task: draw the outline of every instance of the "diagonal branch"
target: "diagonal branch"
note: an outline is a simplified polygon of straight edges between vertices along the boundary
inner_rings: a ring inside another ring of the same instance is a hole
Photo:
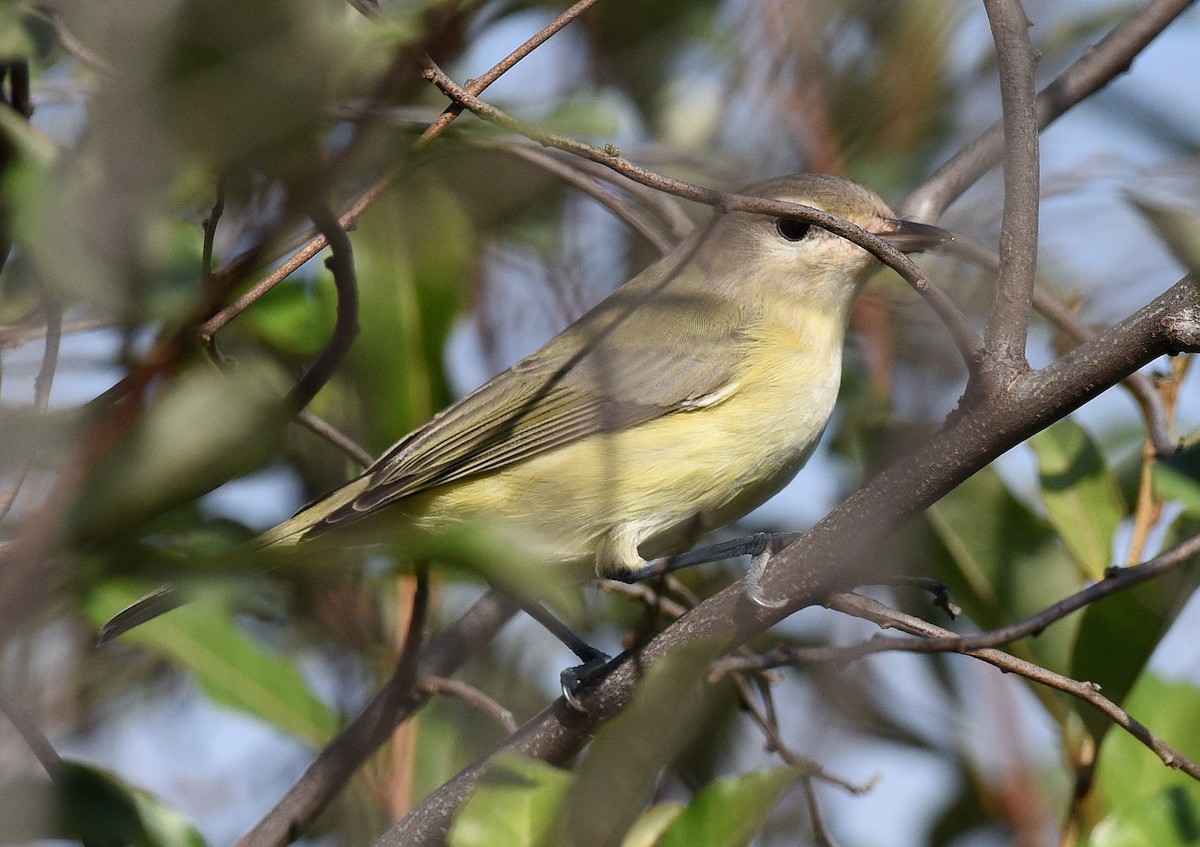
[[[761,583],[765,595],[784,600],[782,606],[768,609],[749,600],[742,580],[706,600],[644,645],[636,658],[621,656],[595,687],[577,693],[588,713],[581,715],[557,701],[526,723],[503,747],[553,763],[563,763],[581,749],[596,726],[619,712],[631,697],[641,669],[682,644],[712,639],[731,651],[799,609],[819,602],[863,574],[866,561],[882,539],[1009,448],[1064,416],[1160,355],[1182,351],[1169,324],[1200,308],[1200,283],[1186,277],[1144,308],[1042,372],[1021,376],[1007,396],[968,408],[927,444],[905,455],[835,509],[795,543],[777,553],[762,572]],[[441,787],[375,843],[380,847],[423,847],[442,844],[453,816],[487,769],[490,758],[477,761]]]

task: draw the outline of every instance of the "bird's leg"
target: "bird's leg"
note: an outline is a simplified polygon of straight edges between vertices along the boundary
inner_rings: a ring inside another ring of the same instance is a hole
[[[495,586],[576,655],[582,664],[565,669],[560,675],[561,693],[570,707],[581,712],[586,711],[576,696],[581,687],[598,671],[607,665],[611,657],[588,643],[560,620],[540,602],[509,586]]]
[[[785,546],[798,536],[793,533],[759,533],[752,536],[719,543],[678,555],[650,560],[640,567],[618,573],[612,573],[609,578],[629,584],[694,566],[744,555],[752,556],[751,574],[747,578],[749,594],[752,584],[756,591],[760,574],[771,554]],[[763,598],[752,594],[750,598],[769,607],[770,602],[763,603]]]

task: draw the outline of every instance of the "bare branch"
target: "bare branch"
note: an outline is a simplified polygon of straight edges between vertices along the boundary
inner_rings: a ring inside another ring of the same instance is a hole
[[[1158,456],[1169,456],[1178,452],[1180,446],[1171,440],[1166,406],[1150,378],[1144,373],[1134,372],[1121,383],[1134,397],[1142,411],[1148,434]],[[1050,293],[1035,285],[1032,298],[1033,308],[1063,333],[1079,344],[1095,338],[1096,332],[1077,318],[1075,314]],[[967,260],[993,274],[999,274],[1000,260],[997,253],[972,239],[957,235],[955,239],[944,246],[946,252]]]
[[[330,442],[363,468],[369,467],[374,461],[374,457],[347,435],[308,410],[303,410],[297,414],[297,422],[314,433]]]
[[[611,211],[614,215],[637,233],[653,248],[661,254],[668,252],[676,242],[661,231],[657,223],[636,206],[609,191],[604,190],[595,179],[585,174],[579,169],[542,150],[525,145],[509,144],[493,145],[496,150],[523,160],[554,175],[567,184],[592,198]]]
[[[514,733],[518,727],[511,711],[478,689],[462,681],[453,678],[427,675],[420,678],[419,685],[422,691],[431,695],[449,695],[459,699],[481,713],[493,719],[508,733]]]
[[[945,292],[935,285],[913,261],[891,245],[861,228],[819,210],[787,202],[727,193],[670,178],[641,167],[624,158],[616,148],[598,148],[572,138],[545,130],[514,117],[479,99],[453,81],[431,60],[426,59],[425,76],[448,96],[482,118],[547,146],[553,147],[605,166],[651,188],[711,206],[721,212],[740,211],[773,216],[791,217],[813,223],[851,241],[874,255],[898,273],[922,296],[946,326],[969,369],[973,367],[980,350],[979,340],[969,323]]]
[[[596,3],[599,0],[579,0],[485,73],[479,77],[468,82],[466,88],[473,95],[479,94],[534,50]],[[442,134],[449,125],[463,110],[464,106],[460,103],[452,103],[421,135],[417,143],[418,149]]]
[[[1039,93],[1036,101],[1037,125],[1043,129],[1082,100],[1098,91],[1114,78],[1128,71],[1136,57],[1195,0],[1151,0],[1133,12],[1098,43],[1085,50],[1077,60]],[[901,213],[919,220],[936,221],[949,205],[982,176],[1000,162],[1005,150],[1002,124],[997,122],[972,142],[965,145],[900,206]]]
[[[999,69],[1004,131],[1004,204],[999,248],[1000,270],[995,289],[993,305],[985,333],[985,348],[987,352],[980,375],[992,383],[984,386],[984,391],[1001,391],[1010,382],[1013,374],[1028,369],[1025,352],[1032,294],[1035,283],[1040,192],[1038,128],[1035,111],[1034,74],[1034,52],[1028,36],[1029,23],[1019,0],[984,0],[996,47]]]
[[[333,332],[327,344],[309,369],[292,388],[287,397],[287,407],[299,410],[305,407],[332,375],[350,348],[358,332],[358,297],[357,282],[350,241],[345,231],[329,209],[319,205],[312,213],[314,222],[330,246],[331,254],[326,263],[332,274],[337,294],[337,316]]]
[[[577,754],[595,727],[623,708],[639,679],[635,664],[641,669],[682,644],[711,639],[733,650],[797,610],[821,601],[855,579],[879,541],[1003,452],[1071,411],[1156,357],[1174,351],[1164,320],[1200,306],[1200,285],[1186,278],[1130,317],[1044,371],[1023,375],[1006,397],[968,408],[931,441],[905,454],[819,522],[799,540],[776,554],[764,570],[761,581],[768,596],[787,599],[781,608],[764,608],[747,597],[743,580],[715,594],[642,646],[635,662],[628,654],[611,663],[609,672],[592,687],[575,693],[588,711],[581,715],[558,700],[524,725],[503,748],[558,764]],[[454,814],[473,789],[491,759],[486,758],[469,766],[423,801],[411,813],[376,842],[377,847],[420,847],[442,843]]]
[[[346,783],[354,772],[388,739],[396,727],[414,713],[426,699],[427,691],[422,688],[416,689],[404,678],[408,671],[398,666],[394,673],[359,716],[322,750],[298,781],[252,829],[237,842],[237,847],[283,847],[294,840]],[[428,640],[419,664],[417,679],[449,676],[480,647],[488,642],[517,611],[514,604],[498,592],[489,591],[448,629]]]
[[[1200,766],[1161,739],[1101,693],[1096,685],[1072,679],[992,648],[983,648],[966,653],[1006,672],[1015,673],[1040,684],[1065,692],[1093,706],[1157,755],[1168,766],[1182,771],[1195,779],[1200,781]],[[856,595],[841,595],[839,601],[831,606],[879,624],[929,638],[953,636],[952,632],[892,609],[876,601]]]
[[[34,384],[33,408],[38,412],[44,413],[48,408],[51,389],[58,362],[61,344],[63,320],[61,306],[49,290],[43,287],[41,302],[41,311],[44,317],[45,335],[43,356]],[[0,519],[7,515],[11,509],[28,474],[28,465],[14,471],[4,485],[0,487]]]

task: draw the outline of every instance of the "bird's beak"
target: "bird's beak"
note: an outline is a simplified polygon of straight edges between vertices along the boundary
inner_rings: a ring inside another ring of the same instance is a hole
[[[870,228],[872,232],[904,253],[912,253],[934,248],[954,239],[951,233],[934,225],[899,219],[882,219],[877,225]]]

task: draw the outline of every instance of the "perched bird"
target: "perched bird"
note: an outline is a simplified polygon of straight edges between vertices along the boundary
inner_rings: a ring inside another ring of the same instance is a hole
[[[809,457],[830,417],[839,387],[844,336],[853,301],[878,262],[866,250],[817,226],[793,219],[730,211],[719,215],[544,345],[402,438],[360,476],[312,503],[258,539],[255,547],[293,546],[358,524],[368,537],[400,525],[437,529],[462,520],[481,520],[509,528],[545,561],[575,580],[596,576],[634,581],[656,571],[650,559],[678,552],[703,533],[746,514],[789,482]],[[775,178],[750,186],[742,193],[803,204],[843,218],[909,252],[936,246],[950,236],[934,226],[898,220],[878,196],[853,182],[829,175],[801,174]],[[108,638],[161,612],[153,596],[119,614],[105,631]]]

